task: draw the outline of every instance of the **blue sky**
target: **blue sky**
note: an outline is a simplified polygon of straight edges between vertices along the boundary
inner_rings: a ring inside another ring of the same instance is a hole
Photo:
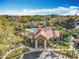
[[[47,14],[53,14],[51,13],[56,14],[67,15],[71,15],[78,14],[79,16],[79,0],[0,0],[0,15],[6,14],[11,15],[37,15],[35,14],[40,15],[38,14],[42,15]]]

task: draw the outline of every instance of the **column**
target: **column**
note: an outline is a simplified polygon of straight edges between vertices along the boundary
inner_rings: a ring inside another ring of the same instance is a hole
[[[38,40],[35,40],[35,48],[38,48]]]
[[[48,47],[47,46],[47,40],[44,40],[44,48]]]

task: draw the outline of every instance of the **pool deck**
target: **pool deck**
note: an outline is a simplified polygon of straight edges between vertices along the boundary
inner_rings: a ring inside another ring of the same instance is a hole
[[[29,53],[31,53],[31,52],[36,52],[36,51],[44,51],[41,54],[39,58],[36,59],[44,59],[45,58],[45,59],[51,59],[51,56],[47,57],[46,56],[50,51],[55,51],[56,50],[58,51],[58,50],[65,50],[65,49],[51,49],[51,48],[46,48],[44,49],[44,48],[31,48],[31,47],[28,47],[28,49],[30,49],[30,52]],[[53,52],[57,57],[53,57],[53,59],[72,59],[64,55],[58,53]],[[24,54],[23,55],[21,55],[19,59],[25,59],[23,57]],[[43,58],[41,58],[42,56]],[[67,50],[67,49],[66,50]],[[46,58],[45,58],[46,57]]]

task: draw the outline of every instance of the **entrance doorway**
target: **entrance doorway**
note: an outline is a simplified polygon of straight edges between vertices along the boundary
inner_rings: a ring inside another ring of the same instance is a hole
[[[38,48],[44,48],[44,40],[40,40],[42,39],[38,40]]]

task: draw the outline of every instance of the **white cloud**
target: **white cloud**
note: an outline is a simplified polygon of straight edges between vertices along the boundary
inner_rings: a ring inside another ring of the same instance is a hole
[[[79,8],[79,7],[75,6],[70,6],[71,9],[75,9]]]
[[[79,15],[79,7],[73,6],[69,6],[71,7],[66,8],[68,7],[60,7],[49,9],[29,9],[31,10],[27,9],[24,9],[20,11],[13,11],[11,10],[0,12],[0,15],[38,15],[51,14],[55,14],[68,15],[75,15],[75,14]]]
[[[75,14],[79,15],[79,7],[74,6],[70,6],[68,9],[67,7],[68,11],[68,12],[63,15],[75,15]]]

